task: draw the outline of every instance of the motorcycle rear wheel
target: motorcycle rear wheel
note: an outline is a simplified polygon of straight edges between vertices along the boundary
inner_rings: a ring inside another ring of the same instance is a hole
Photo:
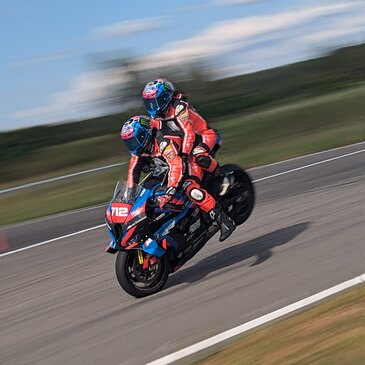
[[[254,187],[252,181],[250,177],[245,170],[236,165],[232,164],[228,164],[221,167],[227,174],[232,173],[234,176],[235,183],[229,196],[237,196],[237,201],[233,205],[233,209],[228,213],[234,221],[237,226],[242,224],[248,219],[251,214],[255,204],[255,192]]]
[[[151,295],[160,291],[166,282],[170,271],[170,264],[167,255],[163,255],[154,266],[153,268],[143,269],[142,265],[139,264],[138,259],[137,250],[132,250],[130,251],[119,251],[117,256],[115,268],[118,281],[123,290],[129,294],[137,298],[145,297]]]

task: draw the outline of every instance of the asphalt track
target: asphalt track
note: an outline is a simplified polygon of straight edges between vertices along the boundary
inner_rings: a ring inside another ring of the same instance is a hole
[[[170,278],[164,291],[146,299],[136,300],[119,289],[114,272],[115,257],[102,253],[107,237],[104,227],[0,258],[0,364],[143,364],[301,299],[363,273],[365,265],[365,153],[359,153],[257,182],[256,187],[258,199],[254,213],[247,223],[239,228],[226,242],[221,243],[215,238],[190,262]],[[49,218],[3,229],[1,241],[2,253],[100,224],[105,209],[97,208]],[[297,159],[252,170],[251,174],[254,179],[260,179],[302,166],[364,149],[365,143]]]

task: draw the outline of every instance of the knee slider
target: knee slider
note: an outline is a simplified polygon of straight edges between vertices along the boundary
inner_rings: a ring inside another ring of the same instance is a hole
[[[211,164],[211,160],[210,156],[204,155],[199,155],[197,156],[196,157],[196,161],[198,165],[204,168],[209,168],[209,167]]]

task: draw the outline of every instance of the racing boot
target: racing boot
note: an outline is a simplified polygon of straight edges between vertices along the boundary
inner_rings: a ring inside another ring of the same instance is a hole
[[[218,239],[222,242],[232,234],[236,227],[235,223],[234,222],[223,210],[220,206],[221,205],[216,204],[215,208],[212,209],[209,214],[212,219],[217,222],[218,226],[220,229],[220,239]]]

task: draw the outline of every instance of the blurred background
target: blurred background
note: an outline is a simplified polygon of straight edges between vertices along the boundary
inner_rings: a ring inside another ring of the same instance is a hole
[[[246,168],[365,140],[365,0],[218,0],[138,2],[104,1],[14,0],[0,2],[1,36],[0,81],[0,226],[105,202],[110,198],[115,181],[124,177],[129,156],[119,140],[119,130],[123,122],[132,115],[143,113],[141,91],[146,82],[158,77],[166,77],[172,80],[176,88],[185,92],[194,106],[222,134],[223,144],[219,158],[222,163],[229,161],[240,164]],[[39,181],[43,183],[28,187],[23,185]]]

